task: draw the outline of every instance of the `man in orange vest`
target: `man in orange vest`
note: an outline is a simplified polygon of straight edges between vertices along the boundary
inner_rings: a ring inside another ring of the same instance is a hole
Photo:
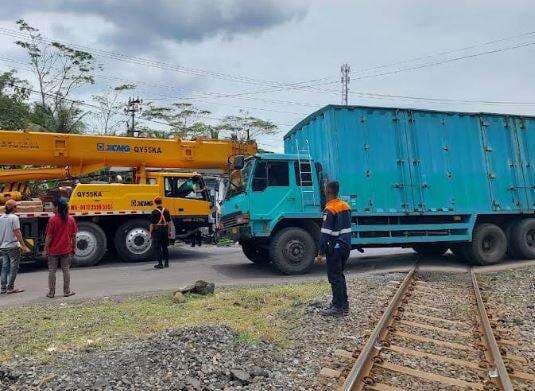
[[[161,197],[157,197],[153,200],[156,207],[152,212],[151,217],[150,232],[153,242],[157,263],[154,267],[157,269],[161,269],[165,267],[169,267],[169,253],[168,249],[169,243],[169,237],[171,230],[171,226],[172,220],[169,211],[162,206],[162,201]]]
[[[327,202],[324,210],[323,221],[319,245],[319,258],[327,257],[327,269],[328,279],[331,286],[333,299],[329,308],[323,311],[323,315],[332,316],[346,316],[349,312],[349,307],[346,282],[343,271],[349,256],[351,248],[351,213],[350,208],[347,203],[338,198],[339,188],[339,183],[334,181],[326,184],[325,193]]]

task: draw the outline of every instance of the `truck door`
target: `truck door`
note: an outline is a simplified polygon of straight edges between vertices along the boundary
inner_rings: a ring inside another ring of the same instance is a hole
[[[491,196],[491,209],[497,211],[510,211],[525,210],[527,207],[527,200],[525,195],[524,180],[520,164],[519,150],[514,128],[510,126],[511,123],[500,116],[495,116],[489,115],[480,117],[480,124],[483,147],[487,169],[487,175]]]
[[[517,188],[521,198],[525,196],[527,209],[535,210],[535,174],[534,170],[535,166],[535,122],[533,119],[517,118],[508,118],[508,125],[515,138],[518,149],[518,155],[515,164],[521,172],[522,178],[522,183],[519,183]]]
[[[297,210],[297,197],[294,186],[290,186],[290,173],[288,161],[274,161],[258,160],[255,166],[254,174],[251,185],[251,217],[257,220],[273,220],[282,212]]]

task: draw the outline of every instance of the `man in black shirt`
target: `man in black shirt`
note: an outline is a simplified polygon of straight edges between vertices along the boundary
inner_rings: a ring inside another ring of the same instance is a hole
[[[162,201],[160,197],[157,197],[153,200],[156,207],[151,213],[150,233],[153,241],[157,263],[154,267],[158,269],[161,269],[165,267],[169,267],[169,253],[168,249],[169,243],[169,235],[171,228],[171,217],[169,211],[162,207]]]

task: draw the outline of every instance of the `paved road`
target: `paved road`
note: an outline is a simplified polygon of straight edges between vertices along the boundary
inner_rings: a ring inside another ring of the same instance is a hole
[[[268,284],[325,278],[325,266],[315,266],[310,274],[303,276],[285,276],[277,273],[268,266],[258,266],[248,261],[238,247],[220,248],[209,246],[194,249],[184,246],[171,249],[171,265],[169,269],[157,270],[153,268],[153,263],[121,263],[109,258],[100,266],[72,269],[72,286],[78,295],[67,299],[54,299],[71,301],[87,298],[112,296],[146,292],[153,292],[170,290],[199,279],[213,281],[219,285]],[[418,258],[412,250],[395,249],[369,249],[363,254],[353,251],[347,273],[379,273],[408,270]],[[20,274],[17,280],[17,287],[27,290],[22,294],[0,296],[0,306],[11,306],[46,301],[47,285],[47,271],[42,268],[32,268]],[[456,261],[452,256],[420,261],[421,269],[441,271],[462,272],[467,269],[466,265]],[[481,267],[479,271],[489,271],[521,266],[529,264],[535,265],[535,261],[516,261],[490,267]],[[61,272],[58,272],[58,292],[62,289]]]

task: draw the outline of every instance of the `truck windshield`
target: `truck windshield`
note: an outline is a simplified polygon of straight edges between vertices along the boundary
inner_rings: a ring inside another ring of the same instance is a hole
[[[226,195],[227,199],[237,194],[244,192],[253,168],[254,166],[254,159],[248,159],[245,163],[244,168],[240,171],[234,171],[231,175]]]

